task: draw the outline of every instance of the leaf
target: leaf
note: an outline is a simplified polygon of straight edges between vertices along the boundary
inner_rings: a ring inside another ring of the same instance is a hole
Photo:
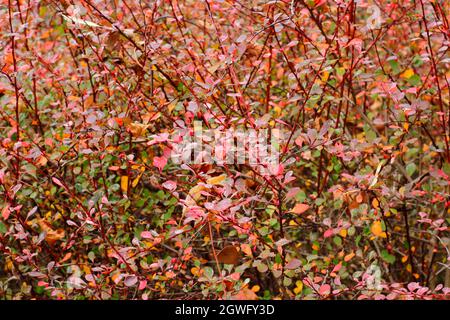
[[[450,163],[446,162],[443,164],[443,171],[448,175],[450,175]]]
[[[59,228],[61,229],[54,230],[50,224],[46,221],[43,219],[38,219],[38,223],[41,228],[42,231],[45,232],[45,239],[48,244],[53,245],[56,241],[60,240],[65,237],[65,233],[64,229]]]
[[[128,185],[129,177],[127,176],[121,176],[121,180],[120,184],[122,192],[125,194],[127,193],[128,189]]]
[[[5,234],[7,232],[7,228],[4,223],[0,221],[0,234]]]
[[[409,163],[406,167],[406,173],[411,177],[415,172],[417,168],[418,167],[414,164],[416,163]]]
[[[153,165],[158,168],[161,173],[167,163],[167,158],[163,157],[154,157],[153,160]]]
[[[141,238],[146,239],[152,239],[153,237],[153,236],[150,231],[142,231],[141,234]]]
[[[331,292],[331,286],[327,284],[322,284],[324,285],[321,285],[319,289],[319,293],[322,295],[329,295]]]
[[[413,69],[408,69],[406,70],[399,76],[405,79],[409,79],[411,77],[415,74]]]
[[[220,184],[225,180],[227,176],[224,174],[222,175],[210,178],[207,180],[207,184],[215,185],[219,185]]]
[[[422,82],[420,76],[416,74],[414,74],[414,75],[408,78],[408,83],[412,85],[413,86],[418,86],[422,84]]]
[[[125,278],[124,283],[127,287],[131,287],[135,285],[137,283],[138,279],[136,276],[129,276]]]
[[[331,237],[334,233],[334,230],[333,229],[329,229],[324,232],[324,237],[327,238]]]
[[[380,237],[384,238],[386,237],[386,233],[384,231],[383,233],[382,224],[380,220],[376,220],[378,221],[374,221],[371,227],[371,231],[376,237]]]
[[[140,180],[144,172],[145,171],[141,171],[137,177],[132,181],[132,188],[136,187]]]
[[[1,214],[4,220],[7,220],[8,219],[11,212],[10,210],[10,206],[11,205],[7,204],[2,208],[2,210]]]
[[[46,242],[50,244],[51,245],[53,245],[56,241],[61,240],[64,238],[65,234],[65,230],[60,228],[55,231],[48,231],[45,237]]]
[[[333,238],[333,242],[338,246],[341,246],[342,244],[342,238],[338,236],[336,236]]]
[[[302,264],[300,260],[296,259],[292,259],[292,260],[288,262],[285,266],[285,269],[289,270],[293,270],[299,268]]]
[[[142,290],[146,288],[147,282],[146,280],[141,280],[139,283],[139,285],[138,290]]]
[[[303,288],[303,282],[300,280],[298,280],[295,282],[296,286],[293,291],[296,295],[302,292]]]
[[[377,135],[374,131],[370,130],[367,130],[365,133],[366,138],[369,143],[373,142],[377,137]]]
[[[344,261],[347,262],[351,260],[355,255],[355,252],[354,254],[353,252],[349,254],[344,257]]]
[[[398,74],[400,71],[400,66],[397,60],[390,59],[392,60],[388,60],[388,62],[390,65],[392,69],[394,74]]]
[[[395,256],[391,255],[387,250],[382,250],[381,255],[382,259],[387,262],[391,264],[393,264],[394,263],[396,259]]]
[[[103,27],[93,22],[69,16],[62,14],[62,15],[64,18],[66,20],[73,23],[82,25],[92,27]]]
[[[176,190],[177,186],[177,183],[175,181],[169,180],[165,182],[162,185],[164,188],[170,191],[172,191]]]
[[[251,246],[248,244],[243,243],[240,247],[242,252],[246,254],[246,255],[251,257],[253,256]]]
[[[59,186],[65,189],[65,187],[60,180],[54,177],[52,177],[52,181]]]
[[[144,136],[148,127],[150,127],[150,125],[148,123],[147,125],[135,122],[134,123],[130,123],[127,127],[127,128],[131,133],[134,137],[140,137]]]
[[[234,300],[257,300],[258,298],[258,297],[255,292],[248,288],[242,288],[237,294],[232,296],[231,299]]]
[[[295,206],[290,212],[298,214],[301,214],[308,210],[311,207],[308,205],[303,203],[299,203],[295,205]]]
[[[223,248],[217,255],[217,259],[220,263],[227,264],[231,264],[235,265],[238,264],[240,258],[240,254],[236,247],[231,245]]]

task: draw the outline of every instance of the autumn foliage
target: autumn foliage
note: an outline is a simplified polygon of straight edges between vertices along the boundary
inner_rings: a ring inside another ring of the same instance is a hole
[[[449,2],[445,0],[285,0],[271,1],[249,0],[63,0],[1,0],[0,5],[0,299],[447,299],[450,294],[450,109]],[[172,161],[176,129],[190,136],[197,120],[205,127],[222,130],[282,128],[289,136],[279,144],[280,164],[265,174],[248,163],[179,164]]]

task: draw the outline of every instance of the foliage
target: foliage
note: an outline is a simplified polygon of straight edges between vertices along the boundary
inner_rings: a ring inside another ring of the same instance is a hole
[[[203,0],[109,1],[89,0],[69,1],[1,0],[0,147],[0,297],[8,299],[335,299],[445,299],[450,291],[449,238],[450,175],[449,36],[448,5],[445,0],[391,1],[294,0],[266,1]],[[227,129],[280,127],[292,134],[280,147],[282,164],[269,174],[263,174],[248,164],[175,164],[169,155],[175,142],[170,136],[178,128],[192,135],[194,120],[201,120],[206,127]]]

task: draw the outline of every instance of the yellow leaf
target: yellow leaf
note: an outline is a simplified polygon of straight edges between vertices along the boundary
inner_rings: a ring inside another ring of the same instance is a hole
[[[371,231],[376,237],[380,237],[385,238],[387,233],[383,232],[382,225],[381,221],[378,220],[373,223],[371,227]]]
[[[299,203],[295,205],[295,206],[291,211],[291,212],[299,214],[301,214],[308,210],[310,207],[309,205],[301,203]]]
[[[199,274],[200,269],[196,267],[192,267],[194,268],[191,268],[191,272],[194,276],[198,276]]]
[[[409,129],[409,123],[405,122],[403,125],[403,127],[405,130],[406,131],[410,130]]]
[[[120,182],[122,192],[125,193],[127,193],[128,189],[128,183],[129,177],[127,176],[121,176],[121,184]]]
[[[342,229],[339,233],[340,236],[344,238],[347,236],[347,230],[346,229]]]
[[[147,125],[152,121],[154,121],[161,117],[161,113],[159,112],[150,112],[142,116],[145,126],[148,127]]]
[[[216,185],[221,184],[221,182],[222,182],[226,179],[226,175],[222,174],[224,175],[222,175],[215,177],[210,178],[207,180],[207,184]]]

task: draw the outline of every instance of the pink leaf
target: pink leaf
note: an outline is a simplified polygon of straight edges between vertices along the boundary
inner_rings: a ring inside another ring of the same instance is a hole
[[[153,165],[158,168],[161,173],[163,169],[167,163],[167,158],[163,157],[154,157],[153,161]]]
[[[299,268],[301,265],[301,261],[297,259],[294,259],[292,260],[285,265],[285,269],[292,270]]]
[[[153,237],[150,231],[144,231],[142,232],[141,233],[141,237],[145,239],[152,239]]]
[[[408,290],[412,292],[419,288],[420,288],[420,286],[418,282],[412,282],[407,285]]]
[[[326,238],[331,237],[334,233],[333,229],[329,229],[325,231],[324,236]]]

